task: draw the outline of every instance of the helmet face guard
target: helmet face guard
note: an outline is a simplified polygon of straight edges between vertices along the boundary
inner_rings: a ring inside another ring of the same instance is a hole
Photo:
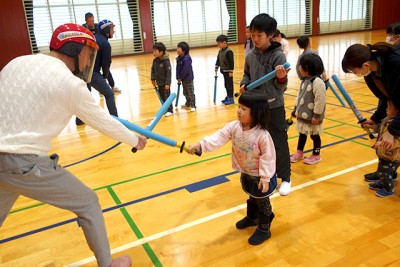
[[[78,57],[78,65],[83,63],[83,70],[79,72],[77,76],[85,81],[85,82],[90,83],[91,81],[94,67],[97,53],[97,45],[95,42],[91,44],[87,44],[81,51]],[[81,69],[79,66],[79,70]]]

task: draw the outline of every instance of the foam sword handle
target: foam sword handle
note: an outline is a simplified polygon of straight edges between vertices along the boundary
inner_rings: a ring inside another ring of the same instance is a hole
[[[333,74],[332,77],[336,85],[342,94],[346,101],[358,120],[359,123],[365,122],[366,120],[362,115],[360,111],[359,111],[351,98],[338,78],[336,74]],[[369,138],[372,139],[374,138],[373,134],[371,132],[368,128],[363,128],[368,134]]]

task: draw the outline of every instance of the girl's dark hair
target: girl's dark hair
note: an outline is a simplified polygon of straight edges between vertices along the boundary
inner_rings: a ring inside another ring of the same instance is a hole
[[[262,129],[267,130],[267,125],[269,120],[270,114],[269,107],[267,99],[267,95],[265,93],[261,93],[254,91],[247,91],[241,95],[238,100],[238,103],[250,108],[250,113],[252,121],[250,127],[252,128],[258,125]]]
[[[276,29],[274,32],[273,38],[274,37],[278,37],[279,35],[280,34],[281,34],[280,30]]]
[[[225,35],[220,35],[216,38],[216,42],[224,42],[228,43],[228,37]]]
[[[265,32],[268,36],[274,33],[277,28],[277,21],[272,17],[265,13],[261,13],[253,18],[250,24],[250,29],[253,31]]]
[[[190,49],[188,44],[185,42],[181,42],[179,43],[178,43],[177,47],[181,48],[185,55],[188,54],[189,54],[189,49]]]
[[[279,31],[281,30],[276,29],[274,32],[274,36],[272,37],[279,37],[277,36],[281,35],[281,38],[286,38],[285,34],[281,32]]]
[[[310,41],[308,36],[304,35],[299,37],[298,36],[297,43],[299,47],[299,48],[304,49],[309,45]]]
[[[394,50],[395,46],[384,42],[379,42],[373,45],[367,44],[369,45],[355,44],[351,45],[346,51],[342,60],[342,68],[345,73],[350,73],[355,68],[361,68],[363,63],[368,61],[375,60],[379,54],[385,54],[390,53]]]
[[[388,25],[386,29],[386,34],[393,34],[394,30],[393,28],[396,23],[391,23],[393,24]]]
[[[320,76],[324,71],[324,67],[323,62],[319,55],[313,53],[309,53],[304,55],[300,58],[300,65],[303,70],[306,71],[309,76]]]
[[[157,42],[153,45],[153,49],[157,49],[158,51],[163,52],[165,53],[166,49],[166,46],[161,42]]]

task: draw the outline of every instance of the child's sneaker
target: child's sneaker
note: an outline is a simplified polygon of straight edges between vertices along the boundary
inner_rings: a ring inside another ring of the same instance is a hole
[[[386,189],[383,188],[379,189],[375,194],[379,197],[383,197],[381,198],[393,196],[394,194],[394,192],[392,191],[387,191]]]
[[[228,96],[228,99],[223,103],[226,105],[234,104],[235,102],[233,98],[229,98]]]
[[[196,107],[192,107],[190,110],[191,112],[195,112],[196,111]]]
[[[290,162],[294,163],[300,161],[298,160],[302,160],[304,158],[303,151],[298,150],[296,153],[291,156],[290,157]]]
[[[230,99],[228,98],[230,97],[226,96],[225,99],[221,100],[221,102],[225,104],[226,101]]]
[[[311,164],[315,164],[321,161],[321,156],[319,155],[313,155],[315,154],[312,155],[309,157],[303,160],[305,161],[302,161],[306,164],[313,165]]]
[[[369,173],[364,175],[365,181],[372,182],[380,181],[379,180],[379,176],[378,178],[377,172],[372,172],[374,173]]]
[[[167,112],[163,115],[166,117],[172,116],[174,114],[171,112]]]
[[[368,185],[370,189],[374,190],[378,190],[383,188],[382,182],[379,180],[377,181],[376,181],[372,183],[371,183]]]
[[[282,181],[282,183],[279,189],[279,192],[281,196],[285,196],[289,194],[291,191],[291,181],[287,182],[288,181]]]

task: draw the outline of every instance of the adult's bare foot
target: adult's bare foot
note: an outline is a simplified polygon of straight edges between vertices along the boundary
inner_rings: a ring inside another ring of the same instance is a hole
[[[131,257],[129,255],[126,255],[113,259],[110,265],[110,267],[127,267],[131,266],[132,262]]]

